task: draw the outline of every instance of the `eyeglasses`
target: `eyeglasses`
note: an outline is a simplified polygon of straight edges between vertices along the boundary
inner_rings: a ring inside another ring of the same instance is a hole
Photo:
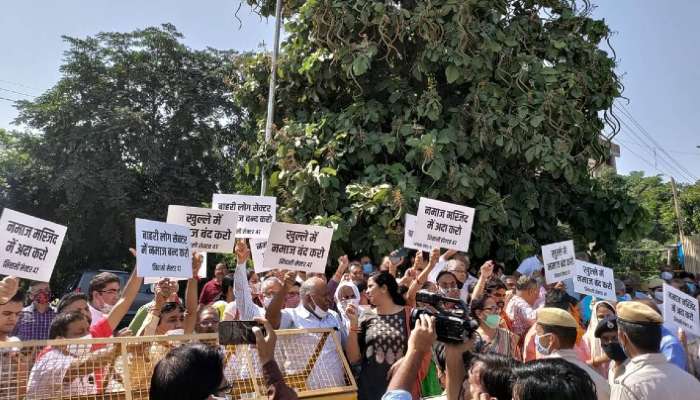
[[[120,290],[116,289],[111,289],[107,290],[103,290],[97,291],[101,294],[113,294],[111,295],[119,294],[120,292]]]

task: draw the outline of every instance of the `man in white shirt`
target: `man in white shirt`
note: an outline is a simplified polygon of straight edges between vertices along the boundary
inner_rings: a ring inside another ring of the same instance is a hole
[[[89,286],[88,295],[89,303],[88,303],[91,315],[91,326],[96,325],[110,313],[121,296],[121,282],[118,276],[109,272],[100,272],[91,279]]]
[[[339,315],[334,311],[330,309],[330,302],[326,296],[327,290],[326,281],[316,277],[310,278],[303,283],[300,290],[301,304],[295,308],[282,309],[287,292],[294,284],[295,273],[287,273],[283,289],[276,295],[267,310],[267,318],[275,329],[307,329],[330,328],[340,332],[340,337],[343,348],[347,337],[346,329]],[[345,385],[345,371],[341,359],[342,355],[337,352],[333,338],[329,337],[326,340],[320,355],[316,361],[308,379],[309,389],[318,389]],[[299,344],[300,349],[314,350],[319,339],[319,334],[310,334],[306,336],[300,335],[294,338]],[[303,369],[305,365],[293,365],[293,369]]]
[[[262,291],[263,297],[262,302],[265,307],[260,307],[253,301],[252,292],[247,277],[246,263],[250,255],[250,250],[244,241],[238,241],[235,248],[237,263],[234,275],[233,289],[235,300],[235,306],[237,310],[237,318],[229,318],[230,314],[230,310],[225,311],[226,319],[251,320],[257,317],[265,317],[265,309],[271,302],[275,294],[282,290],[282,283],[276,277],[269,277],[262,282]]]

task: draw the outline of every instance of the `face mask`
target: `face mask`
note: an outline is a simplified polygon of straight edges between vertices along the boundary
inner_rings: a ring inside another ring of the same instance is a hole
[[[343,312],[345,312],[345,310],[349,304],[354,304],[355,306],[359,306],[359,299],[353,298],[352,299],[340,300],[339,304],[340,306],[340,310]]]
[[[83,357],[88,355],[91,351],[91,345],[83,344],[69,344],[66,349],[68,353],[75,357]],[[92,339],[92,336],[89,334],[84,336],[76,339]]]
[[[271,296],[263,296],[263,302],[262,300],[263,306],[266,310],[267,309],[271,303],[273,299],[273,297]]]
[[[638,299],[648,299],[649,297],[649,295],[647,293],[639,291],[638,291],[636,292],[635,293],[635,298]]]
[[[673,274],[670,272],[666,271],[661,273],[661,279],[668,281],[672,279],[673,278]]]
[[[618,296],[617,297],[618,302],[624,301],[628,301],[632,299],[631,298],[628,294],[624,294],[626,295]]]
[[[691,294],[695,292],[697,287],[696,284],[692,283],[686,283],[686,287],[687,286],[689,291]]]
[[[654,293],[654,297],[658,302],[663,303],[663,291],[655,291]]]
[[[490,314],[485,318],[484,322],[488,327],[492,328],[496,328],[500,325],[501,319],[500,315],[496,314]]]
[[[322,320],[323,319],[328,315],[328,311],[326,311],[319,307],[312,298],[311,298],[313,305],[314,303],[314,307],[313,314],[314,314],[320,319]]]
[[[606,355],[612,360],[619,362],[623,361],[627,359],[627,357],[622,348],[620,344],[615,342],[604,345],[601,346]]]
[[[48,304],[49,302],[49,297],[50,297],[49,293],[43,291],[39,291],[34,297],[34,301],[38,304],[43,304],[41,305]]]
[[[535,343],[537,352],[545,356],[550,354],[550,350],[542,345],[541,340],[541,338],[546,335],[541,336],[537,335],[535,337]]]
[[[373,265],[370,263],[366,263],[362,265],[364,274],[371,274],[373,271]]]
[[[109,314],[112,310],[114,306],[106,303],[101,307],[100,311],[104,314]]]
[[[176,329],[168,330],[166,333],[167,336],[182,335],[184,335],[184,329],[180,328],[181,329]]]

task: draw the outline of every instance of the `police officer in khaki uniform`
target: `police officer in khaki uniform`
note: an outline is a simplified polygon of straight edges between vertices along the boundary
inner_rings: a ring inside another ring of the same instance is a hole
[[[606,379],[595,370],[584,362],[578,359],[576,352],[573,348],[575,344],[577,336],[577,322],[568,312],[558,308],[546,307],[538,310],[535,328],[536,334],[535,341],[538,352],[544,355],[544,358],[561,358],[573,364],[586,371],[595,385],[598,400],[609,400],[610,396],[610,387]]]
[[[694,399],[700,398],[700,382],[691,375],[672,364],[668,363],[663,354],[659,353],[661,338],[662,317],[650,307],[640,302],[634,301],[619,302],[617,306],[618,335],[620,343],[624,351],[630,359],[627,364],[624,373],[613,380],[611,400],[661,400]]]

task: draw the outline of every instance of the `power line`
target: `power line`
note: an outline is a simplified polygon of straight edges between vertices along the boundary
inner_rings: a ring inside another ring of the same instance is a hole
[[[0,82],[6,83],[12,85],[25,88],[27,89],[36,90],[41,90],[41,89],[34,87],[11,81],[2,79],[0,79]]]
[[[679,170],[672,164],[662,155],[656,154],[656,147],[648,144],[646,140],[642,137],[631,127],[623,120],[621,118],[620,121],[621,125],[626,128],[623,132],[628,132],[635,136],[646,148],[651,154],[654,158],[655,161],[659,161],[665,164],[669,169],[667,170],[673,172],[667,175],[677,175],[683,178],[684,180],[693,181],[693,179],[683,172]],[[653,167],[658,170],[657,164]]]
[[[8,89],[0,87],[0,90],[12,93],[29,97],[33,98],[37,96],[21,92]]]
[[[631,112],[621,105],[615,104],[616,108],[624,115],[640,130],[642,134],[650,140],[655,146],[657,148],[668,157],[669,160],[676,166],[678,170],[682,171],[684,175],[692,178],[691,182],[692,181],[696,181],[699,179],[686,168],[682,165],[664,149],[640,123],[632,116]]]
[[[14,103],[15,102],[19,100],[15,100],[3,97],[0,97],[0,101],[1,100],[9,101]]]
[[[626,128],[625,132],[628,132],[634,136],[642,145],[646,147],[653,157],[655,161],[660,161],[667,165],[670,169],[670,171],[676,171],[673,173],[691,182],[697,180],[690,172],[681,167],[679,167],[677,161],[675,164],[672,157],[652,138],[648,134],[642,135],[633,127],[628,124],[624,119],[620,118],[619,121],[622,127]],[[629,113],[625,113],[621,108],[620,111],[624,113],[626,117],[630,118]],[[661,154],[657,153],[657,149],[661,152]]]

